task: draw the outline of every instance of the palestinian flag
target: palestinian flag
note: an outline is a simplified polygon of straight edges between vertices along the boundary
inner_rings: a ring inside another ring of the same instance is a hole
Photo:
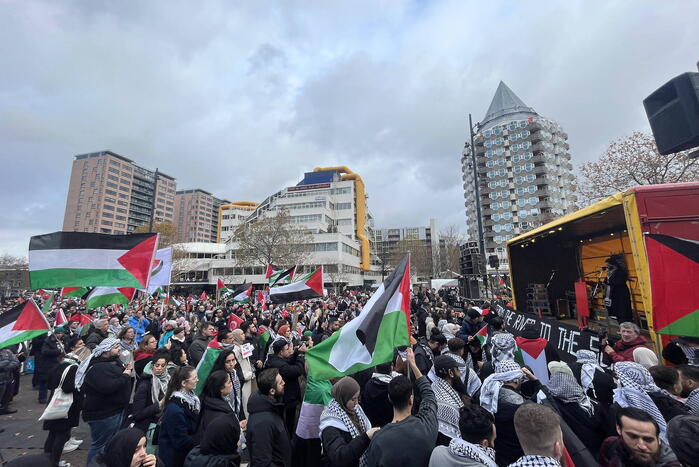
[[[270,331],[263,326],[258,327],[258,342],[259,346],[262,351],[266,351],[267,347],[268,344],[271,337]]]
[[[531,369],[532,373],[540,380],[542,384],[547,384],[549,380],[548,365],[545,350],[548,340],[544,338],[531,339],[527,339],[520,337],[515,338],[518,348],[515,356],[515,360],[522,365]]]
[[[32,339],[38,336],[49,332],[50,326],[44,315],[33,300],[28,300],[23,303],[16,306],[0,314],[0,348],[3,348]]]
[[[267,309],[266,302],[264,294],[261,290],[258,290],[256,296],[256,301],[257,305],[261,306],[262,311]]]
[[[158,287],[154,292],[153,294],[155,299],[167,299],[167,295],[164,290],[160,287]]]
[[[410,297],[410,255],[406,255],[397,267],[379,287],[366,304],[359,315],[326,340],[310,349],[306,354],[306,361],[310,375],[317,380],[328,379],[355,373],[382,363],[389,362],[393,357],[395,347],[409,345]]]
[[[80,327],[80,333],[79,333],[81,337],[85,337],[88,333],[91,327],[93,320],[89,315],[82,313],[78,315]]]
[[[474,337],[479,341],[481,349],[482,348],[483,348],[487,341],[488,337],[488,326],[486,325],[481,328],[478,332],[474,334]]]
[[[125,293],[131,293],[132,289],[126,288],[104,287],[95,287],[88,296],[86,300],[86,308],[89,309],[101,307],[114,304],[121,304],[126,305],[131,301]]]
[[[274,303],[279,304],[319,297],[323,297],[323,269],[322,266],[315,271],[304,276],[299,280],[285,285],[270,288],[270,300]]]
[[[297,425],[295,433],[302,439],[318,439],[320,431],[319,426],[321,413],[332,398],[332,384],[327,380],[317,381],[308,376],[306,383],[306,387]]]
[[[271,278],[276,275],[280,273],[282,270],[281,268],[275,265],[270,263],[267,267],[265,278],[269,281],[271,282]]]
[[[54,301],[54,295],[55,294],[51,293],[44,299],[44,302],[42,306],[42,311],[45,315],[51,311],[51,307]]]
[[[501,276],[499,280],[499,285],[497,286],[501,289],[505,289],[506,288],[506,284],[504,278]]]
[[[173,305],[179,308],[179,307],[181,304],[181,302],[172,297],[169,296],[166,301],[166,304],[171,305]]]
[[[195,389],[195,394],[200,395],[207,379],[217,359],[224,349],[218,341],[216,337],[210,341],[203,355],[196,368],[197,374],[199,380]]]
[[[275,273],[268,279],[270,287],[283,283],[287,283],[293,281],[296,269],[296,265],[286,270],[282,270]]]
[[[233,313],[231,313],[228,317],[227,324],[229,328],[231,331],[236,329],[239,328],[243,321],[240,317]]]
[[[656,331],[661,334],[694,337],[699,337],[699,268],[699,240],[689,239],[660,234],[645,234],[645,243],[648,259],[653,307],[653,324]]]
[[[60,326],[68,322],[68,321],[62,308],[59,308],[56,313],[55,321],[54,323],[54,327]]]
[[[202,301],[204,301],[208,299],[208,297],[205,291],[203,291],[201,295],[199,300]]]
[[[61,287],[59,294],[61,296],[80,298],[89,292],[89,289],[86,287]]]
[[[220,294],[226,294],[230,292],[230,291],[225,285],[224,281],[220,278],[218,278],[217,281],[216,291]]]
[[[31,237],[29,248],[29,262],[30,278],[33,288],[55,288],[65,286],[102,286],[147,288],[152,264],[158,241],[158,234],[110,235],[106,234],[75,232],[57,232]]]
[[[238,303],[248,303],[252,294],[252,287],[253,287],[252,283],[246,284],[245,283],[231,292],[232,300]]]

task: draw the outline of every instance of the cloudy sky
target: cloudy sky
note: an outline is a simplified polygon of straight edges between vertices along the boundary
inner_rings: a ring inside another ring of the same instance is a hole
[[[176,177],[178,189],[202,188],[228,200],[259,200],[285,186],[295,184],[304,172],[318,166],[347,165],[364,178],[377,226],[426,225],[432,216],[444,225],[465,223],[459,158],[467,133],[467,113],[481,120],[501,79],[541,115],[557,119],[568,132],[575,165],[597,157],[610,140],[649,127],[640,101],[661,84],[681,72],[694,71],[699,51],[699,3],[688,1],[569,1],[563,2],[397,1],[389,0],[241,2],[223,1],[56,1],[7,0],[0,2],[0,150],[1,168],[0,253],[26,254],[29,236],[61,229],[73,155],[107,148]]]

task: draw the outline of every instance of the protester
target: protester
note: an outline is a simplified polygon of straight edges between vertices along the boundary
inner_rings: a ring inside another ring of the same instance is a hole
[[[200,445],[193,448],[188,455],[184,463],[184,467],[238,467],[240,463],[239,447],[241,430],[237,417],[233,413],[216,418],[205,429]]]
[[[83,408],[83,420],[87,422],[90,428],[91,436],[91,444],[87,458],[88,464],[103,448],[116,432],[120,429],[131,392],[131,366],[122,364],[118,358],[121,347],[118,340],[113,338],[106,338],[94,349],[91,356],[81,363],[76,373],[75,388],[81,391],[84,397]]]
[[[576,379],[588,396],[597,401],[604,407],[609,407],[613,402],[613,391],[617,387],[611,374],[601,367],[598,361],[598,355],[589,350],[578,350],[576,353],[576,362],[569,364],[570,367]]]
[[[423,466],[428,464],[431,453],[435,446],[438,432],[437,425],[437,404],[429,381],[421,372],[416,363],[415,355],[412,349],[408,348],[406,352],[408,364],[411,372],[414,376],[418,395],[421,401],[416,415],[411,415],[414,401],[413,388],[409,378],[403,375],[393,378],[389,384],[389,395],[394,411],[393,423],[386,425],[373,436],[366,455],[368,465],[392,466],[401,467]]]
[[[509,333],[499,333],[494,335],[489,338],[487,347],[484,351],[485,355],[489,360],[482,365],[479,374],[480,378],[484,380],[494,371],[494,367],[497,362],[509,361],[513,361],[517,347],[515,337]]]
[[[388,386],[390,382],[398,373],[392,371],[393,367],[392,363],[388,362],[375,367],[370,380],[366,383],[360,395],[361,405],[372,426],[377,427],[382,427],[392,421],[393,417],[393,412],[388,393]]]
[[[154,336],[146,334],[142,338],[139,343],[137,349],[133,352],[134,368],[136,375],[140,377],[145,366],[149,363],[157,348],[157,340]]]
[[[332,387],[332,398],[321,414],[319,427],[323,449],[323,457],[321,461],[323,465],[342,467],[357,466],[366,466],[365,452],[374,434],[380,428],[372,428],[371,423],[359,404],[360,392],[359,384],[353,378],[346,376],[337,381]]]
[[[238,419],[242,420],[246,418],[245,413],[243,409],[242,390],[240,379],[240,368],[237,362],[236,355],[232,347],[223,351],[216,360],[212,369],[212,373],[216,371],[222,371],[228,375],[232,390],[225,397],[226,401],[232,409]]]
[[[684,415],[673,418],[668,425],[668,440],[671,449],[683,466],[690,467],[695,467],[699,466],[699,456],[697,452],[697,440],[699,440],[699,417],[692,415]]]
[[[127,428],[120,431],[109,441],[105,447],[104,452],[99,454],[92,463],[88,463],[88,467],[165,467],[163,462],[159,461],[155,455],[146,453],[146,439],[144,433],[140,430],[136,428]]]
[[[604,348],[605,363],[628,362],[634,362],[634,352],[637,348],[646,346],[647,340],[640,333],[640,329],[635,323],[627,322],[622,322],[619,327],[620,340],[612,347],[607,344]]]
[[[617,436],[608,437],[601,446],[598,457],[598,461],[601,467],[614,467],[630,465],[659,466],[669,467],[681,465],[669,445],[662,441],[660,428],[654,417],[643,409],[635,407],[625,407],[616,411],[615,416]]]
[[[61,359],[65,353],[64,345],[62,340],[65,334],[65,327],[59,326],[54,329],[54,333],[46,337],[41,347],[41,357],[39,364],[36,368],[36,378],[39,388],[39,402],[43,404],[47,403],[47,386],[48,378],[59,364]]]
[[[667,344],[663,349],[662,355],[665,360],[666,361],[674,365],[684,365],[699,366],[699,337],[678,337]]]
[[[269,368],[262,371],[257,377],[258,390],[252,394],[248,403],[249,417],[247,427],[247,440],[251,466],[275,466],[292,467],[292,453],[291,440],[283,418],[285,405],[282,399],[285,389],[285,383],[277,368]]]
[[[423,375],[428,375],[429,372],[433,365],[435,356],[440,355],[447,343],[446,339],[437,329],[433,329],[433,333],[430,335],[429,340],[423,337],[420,338],[418,342],[414,347],[415,357],[418,366]]]
[[[277,368],[285,383],[283,398],[285,405],[285,422],[290,435],[294,433],[296,418],[296,412],[298,407],[302,401],[302,396],[299,382],[299,378],[305,374],[304,361],[304,355],[307,347],[303,344],[295,351],[285,339],[281,338],[276,340],[272,345],[273,354],[269,355],[265,364],[265,368]]]
[[[209,343],[214,337],[216,330],[215,326],[211,323],[205,322],[201,324],[200,331],[194,338],[188,350],[190,363],[195,366],[199,363]]]
[[[11,350],[7,348],[0,349],[0,396],[3,400],[2,406],[0,408],[0,415],[6,415],[15,413],[18,411],[9,408],[9,397],[6,401],[5,396],[6,392],[10,391],[14,383],[14,373],[19,368],[20,364],[19,360]]]
[[[201,405],[201,409],[199,417],[198,436],[199,438],[212,421],[221,416],[229,414],[236,414],[236,405],[232,405],[228,397],[233,391],[233,386],[229,373],[223,370],[217,370],[211,372],[206,380],[200,396]]]
[[[479,405],[471,404],[463,406],[459,416],[459,436],[452,438],[448,446],[438,446],[433,450],[429,463],[429,467],[476,467],[481,466],[496,467],[495,458],[494,442],[496,438],[496,434],[493,416]]]
[[[466,342],[471,340],[471,339],[482,327],[486,325],[484,322],[484,318],[478,310],[471,308],[466,312],[466,316],[463,320],[460,330],[457,332],[456,337],[460,338]]]
[[[236,393],[241,399],[244,412],[247,410],[247,402],[252,391],[252,381],[255,375],[255,370],[251,359],[252,351],[249,346],[245,346],[245,333],[240,329],[236,329],[231,332],[233,341],[233,347],[239,371],[240,391]]]
[[[436,398],[438,430],[437,445],[448,446],[451,440],[459,437],[459,413],[464,404],[462,397],[466,391],[465,387],[461,379],[461,375],[458,362],[452,358],[446,355],[440,355],[435,358],[434,363],[435,377],[431,386]]]
[[[679,372],[682,389],[681,390],[681,396],[686,399],[685,402],[689,409],[692,415],[699,415],[699,367],[691,365],[681,365],[677,367]]]
[[[666,392],[676,399],[682,394],[682,382],[680,378],[680,373],[676,367],[664,366],[657,365],[647,368],[652,377],[654,382],[661,390]]]
[[[133,412],[134,426],[147,434],[151,426],[157,423],[163,407],[170,377],[167,368],[169,360],[169,356],[167,352],[162,350],[156,353],[144,368],[136,388],[133,403]]]
[[[165,398],[166,404],[160,423],[160,428],[158,440],[158,453],[164,464],[168,467],[182,467],[189,452],[196,444],[195,438],[201,406],[199,398],[194,394],[198,379],[196,370],[191,365],[177,368],[170,380]]]
[[[150,323],[148,319],[144,318],[142,310],[137,310],[128,320],[128,325],[135,330],[135,336],[134,338],[136,343],[140,342],[146,330]]]
[[[545,406],[534,404],[525,404],[517,409],[514,418],[514,427],[524,454],[509,467],[523,467],[540,466],[561,467],[564,453],[563,437],[558,416],[554,411]]]
[[[109,327],[109,322],[105,319],[97,319],[93,324],[93,328],[89,334],[85,342],[86,346],[92,350],[94,350],[101,342],[109,337],[108,331]]]

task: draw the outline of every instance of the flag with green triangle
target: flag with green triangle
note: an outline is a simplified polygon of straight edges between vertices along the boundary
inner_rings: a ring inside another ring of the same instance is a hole
[[[209,343],[203,355],[196,368],[198,378],[198,382],[194,392],[198,395],[200,395],[204,387],[206,380],[211,372],[216,361],[225,348],[218,342],[217,338],[213,338]]]
[[[54,301],[55,295],[56,294],[52,292],[47,294],[50,296],[44,300],[44,302],[42,306],[42,311],[44,315],[48,314],[51,310],[51,307]]]
[[[50,326],[44,315],[34,301],[30,299],[0,314],[0,349],[26,341],[38,336],[49,332]]]
[[[97,308],[114,304],[120,304],[125,305],[129,303],[130,299],[122,292],[121,288],[111,287],[95,287],[88,296],[86,300],[86,308],[89,309]],[[126,293],[130,293],[129,289]]]

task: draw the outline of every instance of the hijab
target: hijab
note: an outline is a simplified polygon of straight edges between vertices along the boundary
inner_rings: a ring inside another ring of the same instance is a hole
[[[244,332],[240,329],[236,329],[232,331],[232,333],[233,343],[237,345],[243,345],[245,341],[245,337]]]
[[[130,466],[134,454],[139,442],[145,435],[140,429],[134,428],[125,428],[116,433],[110,441],[106,445],[103,452],[98,457],[98,461],[102,463],[105,467],[119,467]]]
[[[215,418],[205,429],[200,446],[201,453],[205,455],[228,455],[237,454],[238,448],[238,442],[240,438],[240,425],[238,419],[235,414],[227,414]]]

